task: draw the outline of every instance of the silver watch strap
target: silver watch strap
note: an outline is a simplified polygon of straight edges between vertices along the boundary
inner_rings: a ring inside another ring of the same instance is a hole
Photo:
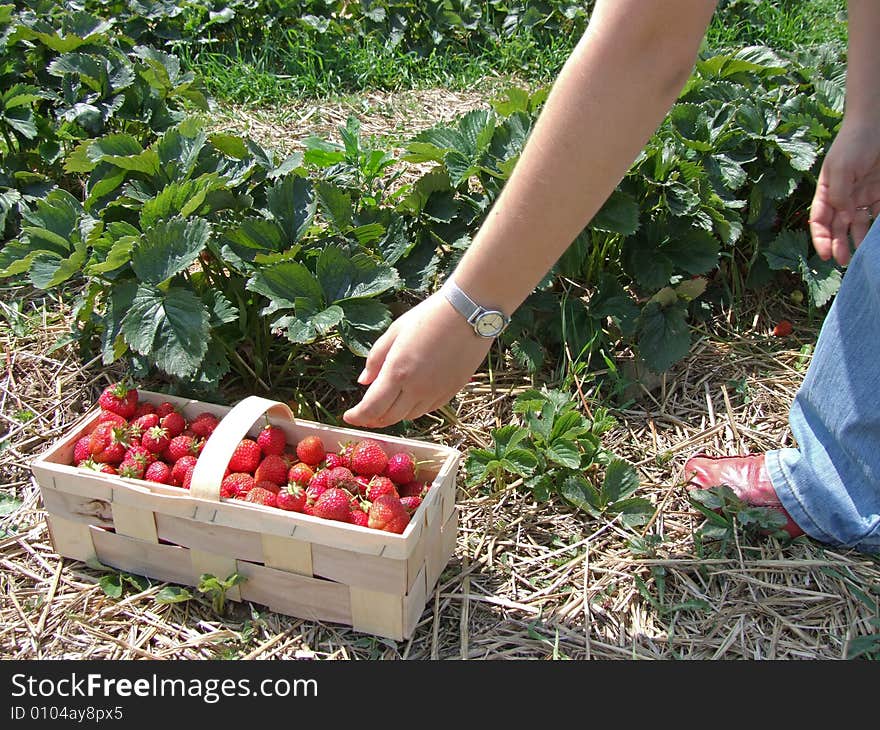
[[[459,313],[468,321],[482,308],[476,303],[463,291],[459,288],[452,278],[448,278],[442,286],[441,290],[446,298]]]

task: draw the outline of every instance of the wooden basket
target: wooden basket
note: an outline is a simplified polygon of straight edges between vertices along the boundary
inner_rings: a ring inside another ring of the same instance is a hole
[[[60,555],[85,562],[91,560],[126,572],[194,587],[205,573],[224,578],[238,572],[245,580],[228,591],[229,600],[259,603],[276,612],[306,619],[343,624],[359,631],[398,640],[410,637],[456,544],[458,519],[455,503],[455,481],[460,459],[459,451],[445,446],[296,419],[284,403],[251,396],[230,407],[140,390],[139,399],[157,404],[167,400],[179,407],[188,420],[205,410],[221,418],[200,455],[189,490],[73,467],[73,444],[96,425],[100,407],[83,418],[68,433],[30,463],[41,492],[53,548]],[[390,533],[218,496],[223,473],[236,444],[245,436],[256,437],[266,420],[284,430],[291,445],[312,433],[321,436],[330,451],[339,443],[370,437],[383,443],[390,452],[409,450],[423,463],[419,477],[431,486],[403,534]]]

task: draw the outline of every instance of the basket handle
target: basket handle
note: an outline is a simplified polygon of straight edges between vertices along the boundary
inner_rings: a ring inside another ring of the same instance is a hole
[[[225,470],[235,449],[251,428],[263,414],[275,411],[277,415],[295,420],[293,412],[286,404],[257,396],[248,396],[232,407],[220,421],[206,442],[199,456],[193,472],[190,487],[191,494],[195,497],[219,502],[221,484]]]

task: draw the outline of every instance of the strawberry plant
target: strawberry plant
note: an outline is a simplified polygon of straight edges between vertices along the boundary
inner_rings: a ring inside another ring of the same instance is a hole
[[[515,401],[514,410],[521,420],[492,430],[493,449],[470,449],[465,462],[466,480],[469,485],[476,486],[491,481],[499,488],[510,477],[519,478],[539,501],[545,501],[555,494],[573,506],[595,516],[620,513],[623,523],[632,525],[644,524],[654,511],[649,501],[632,496],[639,484],[638,476],[631,465],[609,453],[601,447],[601,435],[613,426],[614,421],[604,409],[597,409],[591,418],[584,417],[567,391],[544,389],[524,391]],[[605,472],[602,482],[598,483],[596,477],[603,468]]]

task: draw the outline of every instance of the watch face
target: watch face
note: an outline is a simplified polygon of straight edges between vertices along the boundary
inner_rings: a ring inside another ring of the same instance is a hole
[[[484,337],[493,337],[498,335],[505,327],[505,321],[502,313],[491,311],[483,314],[476,320],[474,325],[478,334]]]

